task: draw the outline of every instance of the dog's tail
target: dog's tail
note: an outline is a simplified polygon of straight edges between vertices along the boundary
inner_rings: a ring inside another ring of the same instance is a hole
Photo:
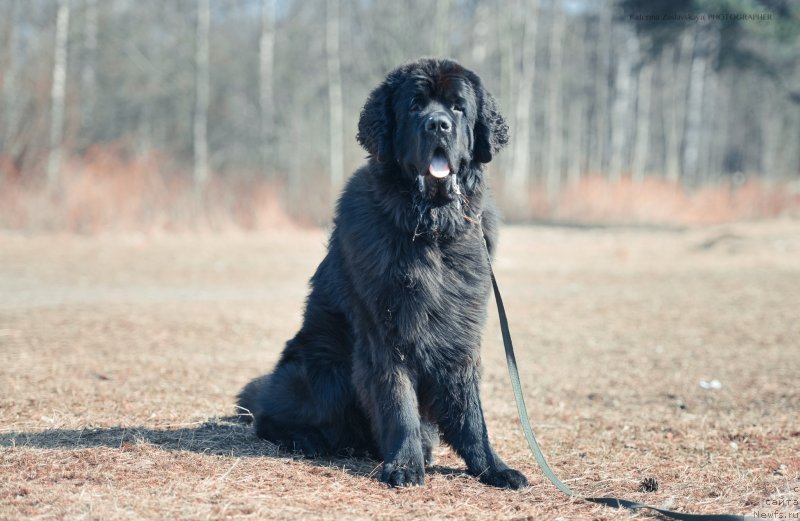
[[[252,422],[259,413],[260,409],[260,405],[265,387],[268,380],[269,375],[263,375],[252,380],[241,390],[237,396],[236,412],[240,421],[245,422]]]

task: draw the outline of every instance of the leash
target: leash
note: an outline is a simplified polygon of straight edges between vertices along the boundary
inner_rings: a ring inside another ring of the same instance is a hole
[[[492,284],[499,317],[506,358],[512,387],[523,432],[532,453],[538,465],[550,482],[563,493],[574,498],[615,508],[624,508],[635,511],[645,509],[657,512],[669,518],[684,521],[700,520],[705,521],[749,521],[757,518],[744,516],[723,514],[694,514],[679,512],[647,505],[639,502],[613,497],[586,497],[575,493],[557,477],[547,462],[536,438],[529,420],[527,409],[525,405],[518,369],[505,310],[497,282],[492,267],[491,260],[484,235],[484,244],[486,248]]]

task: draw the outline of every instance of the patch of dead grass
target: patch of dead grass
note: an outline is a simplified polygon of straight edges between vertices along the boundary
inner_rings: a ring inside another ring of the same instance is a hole
[[[443,447],[424,487],[393,491],[375,481],[380,462],[362,458],[300,459],[255,438],[248,427],[228,419],[236,392],[250,378],[267,370],[298,326],[307,280],[323,255],[325,236],[319,231],[231,237],[0,237],[0,454],[0,519],[407,519],[626,519],[647,517],[571,500],[557,493],[536,468],[521,435],[504,364],[498,324],[493,310],[485,333],[483,399],[491,436],[500,455],[529,476],[533,487],[517,492],[490,489],[465,474],[462,460]],[[691,512],[752,514],[775,511],[769,498],[796,498],[800,479],[800,394],[794,384],[800,361],[800,323],[796,320],[800,286],[800,226],[790,220],[671,231],[507,227],[503,232],[496,270],[509,313],[527,400],[538,436],[553,468],[575,491],[588,495],[613,495]],[[656,478],[658,492],[639,492],[642,479]],[[703,389],[698,382],[719,379],[721,389]]]

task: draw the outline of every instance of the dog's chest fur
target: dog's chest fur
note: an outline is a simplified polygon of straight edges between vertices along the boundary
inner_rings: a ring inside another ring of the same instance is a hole
[[[356,335],[372,336],[378,331],[382,337],[377,339],[399,359],[416,359],[423,364],[457,365],[475,357],[485,319],[490,284],[488,258],[480,225],[476,222],[467,224],[456,236],[438,237],[427,234],[416,235],[413,229],[399,235],[391,213],[362,208],[376,199],[362,196],[361,191],[372,182],[364,175],[361,179],[354,179],[341,201],[331,247],[340,249],[346,265],[340,267],[354,291],[347,298],[353,301],[347,308],[354,324],[373,323],[376,327],[371,331],[355,331]],[[363,215],[371,215],[374,219],[364,220]]]
[[[405,278],[408,282],[398,294],[393,304],[397,318],[392,328],[412,351],[412,356],[419,357],[420,361],[440,365],[461,364],[465,357],[473,358],[479,345],[481,331],[485,321],[489,284],[487,253],[483,246],[480,229],[476,228],[453,240],[446,242],[432,241],[418,247],[419,254],[406,269]]]

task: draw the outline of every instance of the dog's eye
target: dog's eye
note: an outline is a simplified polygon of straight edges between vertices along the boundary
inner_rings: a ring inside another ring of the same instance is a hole
[[[462,113],[464,112],[464,108],[462,104],[456,103],[452,105],[451,110],[454,112]]]
[[[421,109],[421,104],[418,100],[414,99],[411,103],[409,109],[410,112],[413,113],[419,112]]]

